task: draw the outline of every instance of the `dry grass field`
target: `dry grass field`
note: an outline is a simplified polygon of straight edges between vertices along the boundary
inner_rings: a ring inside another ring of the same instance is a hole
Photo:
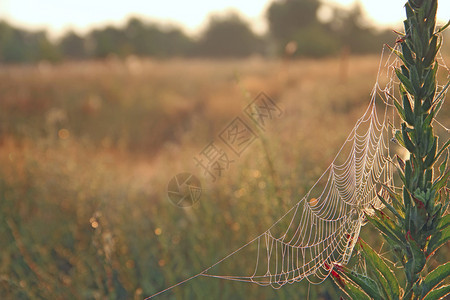
[[[0,282],[0,293],[3,299],[141,299],[201,271],[265,230],[285,211],[304,195],[332,160],[357,120],[367,108],[379,65],[378,55],[339,59],[281,61],[256,58],[235,61],[183,60],[152,61],[130,58],[125,61],[79,62],[50,65],[0,67]],[[247,121],[244,109],[261,91],[269,96],[283,113],[268,121],[264,131],[249,123],[260,136],[239,155],[230,156],[234,161],[214,181],[197,166],[194,159],[212,141],[219,143],[220,133],[237,117]],[[305,299],[309,286],[305,283],[290,285],[279,290],[249,284],[199,277],[162,295],[159,299]],[[171,178],[181,172],[189,172],[201,179],[202,195],[191,208],[179,208],[169,201],[166,188]],[[310,288],[310,299],[338,299],[337,292],[328,281]],[[450,125],[450,107],[446,103],[437,119],[444,125]],[[362,237],[376,236],[375,231],[367,226],[362,231]],[[253,268],[243,264],[225,266],[231,270]],[[443,139],[448,138],[448,132],[436,126]],[[448,260],[448,247],[437,254]]]

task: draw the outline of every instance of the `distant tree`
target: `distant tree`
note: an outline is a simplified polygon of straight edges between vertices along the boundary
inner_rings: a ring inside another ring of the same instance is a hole
[[[132,53],[138,55],[143,56],[154,55],[158,52],[157,49],[157,41],[159,38],[160,32],[156,26],[152,24],[148,25],[143,22],[137,18],[130,18],[124,30],[125,35],[128,42],[132,50]]]
[[[35,62],[40,60],[57,61],[60,57],[58,50],[49,40],[45,31],[31,32],[15,28],[4,22],[0,22],[0,61],[7,63],[30,62]]]
[[[178,55],[176,56],[182,56],[187,55],[192,47],[192,41],[181,29],[172,26],[163,28],[162,26],[153,23],[147,24],[136,18],[131,18],[128,22],[124,30],[128,43],[133,53],[142,56],[156,56],[161,57]]]
[[[333,13],[331,18],[326,24],[318,20],[317,13],[319,6],[328,4],[321,4],[319,0],[274,0],[267,10],[267,16],[269,27],[270,35],[279,53],[283,53],[287,44],[292,42],[298,46],[295,55],[316,57],[332,55],[340,52],[343,48],[348,49],[354,53],[367,53],[378,51],[384,42],[388,42],[393,35],[390,31],[376,31],[366,20],[361,5],[357,3],[349,9],[345,9],[338,7],[332,8]]]
[[[0,60],[3,62],[18,62],[26,60],[26,51],[24,47],[25,33],[15,29],[5,22],[1,21],[0,24]]]
[[[163,31],[164,33],[162,37],[162,45],[164,45],[165,51],[165,56],[188,56],[192,54],[192,50],[194,46],[193,40],[184,33],[181,29],[173,27]]]
[[[141,56],[162,57],[185,56],[202,56],[215,58],[236,57],[243,57],[256,53],[265,54],[268,48],[275,49],[279,55],[284,55],[289,44],[289,55],[322,57],[339,53],[342,48],[350,49],[354,53],[366,53],[378,51],[383,43],[388,43],[394,39],[394,34],[390,31],[382,31],[376,30],[366,22],[361,6],[355,5],[351,9],[333,8],[332,18],[327,22],[321,22],[317,17],[317,12],[321,4],[320,0],[273,0],[266,13],[269,29],[268,35],[274,47],[268,47],[267,41],[253,32],[248,23],[235,13],[230,13],[220,16],[215,14],[210,18],[207,26],[198,39],[194,40],[177,27],[145,22],[137,18],[131,18],[123,28],[110,26],[92,30],[82,37],[72,31],[68,32],[56,43],[47,38],[46,31],[29,31],[16,28],[0,20],[0,63],[36,62],[40,60],[55,61],[62,59],[104,58],[110,55],[125,57],[130,54]]]
[[[201,38],[198,43],[196,53],[198,55],[210,57],[244,57],[257,52],[262,52],[262,41],[250,28],[247,22],[246,22],[235,13],[230,13],[224,16],[219,16],[215,15],[210,18],[209,23]]]
[[[97,58],[104,58],[112,54],[122,57],[126,56],[130,52],[127,46],[125,35],[123,31],[119,29],[112,26],[108,26],[102,29],[98,29],[91,31],[88,37],[91,48],[92,55]]]
[[[318,58],[332,55],[338,52],[341,47],[341,43],[339,39],[335,36],[321,24],[317,24],[315,25],[300,29],[296,33],[292,38],[292,42],[296,42],[295,43],[297,47],[296,55],[299,56],[310,57],[314,57]]]
[[[276,0],[272,2],[267,11],[267,18],[271,37],[275,39],[278,43],[285,44],[294,38],[298,31],[307,27],[312,26],[318,23],[317,15],[317,11],[320,6],[319,0]]]
[[[350,9],[334,8],[333,11],[333,18],[327,25],[331,33],[340,40],[342,47],[345,47],[353,53],[365,53],[378,52],[384,43],[388,43],[396,36],[392,31],[388,30],[381,31],[377,30],[366,21],[361,5],[359,3],[355,3]]]
[[[34,38],[36,46],[37,52],[33,54],[33,61],[39,61],[44,60],[50,62],[56,62],[61,60],[61,54],[57,46],[53,42],[49,40],[45,31],[39,31],[34,34]]]
[[[86,53],[85,40],[80,36],[73,31],[69,31],[63,36],[59,42],[59,47],[62,53],[65,58],[74,59],[82,59],[86,58]]]

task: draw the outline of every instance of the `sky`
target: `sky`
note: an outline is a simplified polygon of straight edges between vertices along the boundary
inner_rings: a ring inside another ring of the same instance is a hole
[[[256,32],[263,32],[266,28],[264,13],[273,0],[192,0],[188,1],[176,0],[131,0],[121,1],[99,0],[0,0],[0,19],[6,20],[14,25],[29,29],[46,29],[53,36],[57,36],[70,29],[83,33],[94,27],[98,27],[108,24],[121,25],[131,16],[136,16],[160,22],[182,26],[189,33],[194,34],[203,28],[211,12],[221,12],[231,10],[236,10],[251,23]],[[403,6],[406,0],[358,0],[367,14],[369,21],[387,28],[391,28],[400,24],[404,16]],[[443,23],[450,19],[450,0],[439,0],[438,18]],[[325,3],[332,3],[343,6],[352,4],[356,0],[321,0]]]

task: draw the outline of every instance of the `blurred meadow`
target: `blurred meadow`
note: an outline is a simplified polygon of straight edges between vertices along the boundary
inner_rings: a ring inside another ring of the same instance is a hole
[[[306,194],[332,161],[360,116],[366,111],[377,76],[383,42],[394,45],[395,37],[391,30],[375,30],[362,21],[362,10],[357,4],[350,11],[333,8],[334,14],[327,22],[315,18],[320,1],[306,1],[275,1],[268,9],[269,32],[264,35],[253,34],[245,20],[234,14],[212,17],[207,29],[196,40],[176,28],[152,25],[133,17],[121,28],[111,26],[93,30],[84,36],[69,31],[59,42],[49,39],[44,31],[29,32],[0,21],[0,299],[143,299],[202,271],[263,232]],[[327,280],[319,285],[309,285],[306,280],[279,289],[200,276],[161,295],[157,299],[339,299],[339,291]],[[173,176],[187,171],[201,180],[201,197],[192,207],[178,208],[168,197],[168,184]],[[233,154],[220,140],[220,135],[237,116],[246,122],[258,136],[240,155]],[[194,160],[212,141],[226,150],[232,162],[214,181]],[[267,122],[263,131],[247,117],[244,110],[263,91],[283,112]],[[221,274],[235,273],[252,274],[254,267],[251,263],[233,261],[219,265]],[[365,225],[360,235],[382,253],[390,251],[374,228]],[[437,119],[445,126],[450,125],[450,106],[445,103]],[[435,263],[449,261],[449,245],[438,250]],[[443,141],[449,138],[448,131],[436,124],[435,129]],[[441,83],[448,81],[445,69],[439,74]],[[444,56],[448,57],[450,48],[444,43]],[[353,260],[356,265],[360,257],[355,254]]]

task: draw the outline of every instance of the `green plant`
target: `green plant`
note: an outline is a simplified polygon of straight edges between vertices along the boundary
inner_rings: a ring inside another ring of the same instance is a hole
[[[450,241],[450,215],[446,214],[449,203],[449,190],[446,186],[450,172],[447,166],[449,140],[441,146],[433,128],[433,121],[444,101],[445,90],[449,87],[449,82],[438,92],[436,77],[438,69],[437,54],[441,45],[440,34],[448,24],[439,30],[435,29],[437,5],[437,0],[410,0],[405,5],[407,18],[404,22],[405,32],[398,41],[399,50],[392,49],[402,62],[401,67],[395,70],[399,81],[400,101],[394,100],[397,112],[402,121],[401,128],[395,134],[397,140],[411,155],[405,162],[398,157],[398,171],[402,183],[401,192],[386,186],[390,196],[390,201],[379,196],[389,212],[375,211],[375,216],[367,216],[370,222],[382,233],[385,240],[391,247],[398,265],[404,274],[404,280],[399,281],[387,261],[361,240],[357,244],[357,248],[363,253],[372,272],[370,277],[358,274],[343,266],[335,266],[332,272],[332,277],[339,287],[350,297],[356,299],[440,299],[450,293],[450,285],[443,285],[444,280],[450,275],[450,263],[448,262],[428,272],[430,259],[438,248]]]

